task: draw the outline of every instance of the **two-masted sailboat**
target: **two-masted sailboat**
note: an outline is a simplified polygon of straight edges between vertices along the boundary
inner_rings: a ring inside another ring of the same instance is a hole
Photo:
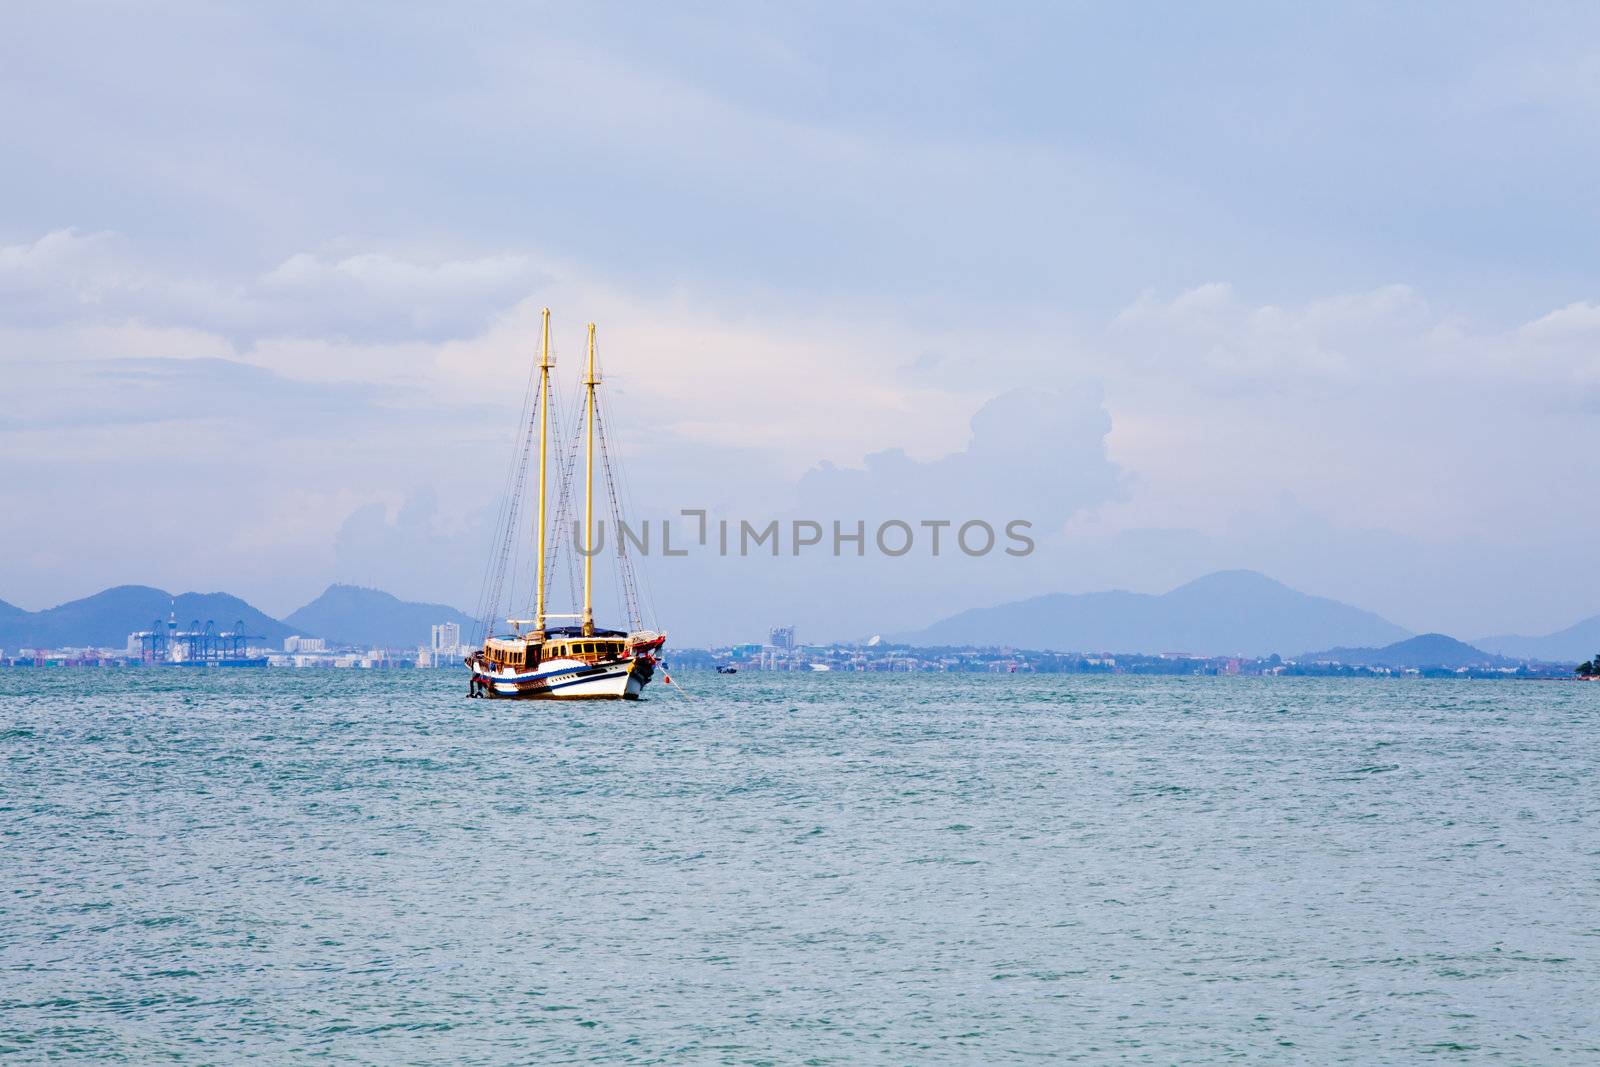
[[[598,551],[595,538],[594,485],[597,431],[600,439],[615,528],[617,494],[595,392],[601,381],[596,368],[594,323],[588,324],[587,372],[584,379],[584,493],[581,614],[561,614],[547,612],[547,581],[549,574],[548,453],[555,451],[558,463],[563,457],[551,441],[552,382],[549,308],[542,311],[542,341],[529,425],[530,435],[536,425],[538,438],[536,557],[532,619],[506,619],[513,632],[495,637],[493,630],[507,560],[513,546],[528,448],[512,484],[506,542],[493,590],[487,597],[484,645],[465,659],[472,673],[469,692],[472,696],[518,698],[637,699],[652,677],[666,635],[642,628],[631,561],[626,555],[624,538],[613,537],[631,630],[599,629],[593,618],[593,564]],[[575,442],[561,467],[562,477],[556,520],[558,535],[570,500],[570,473],[577,454]],[[576,620],[576,624],[551,626],[551,619]]]

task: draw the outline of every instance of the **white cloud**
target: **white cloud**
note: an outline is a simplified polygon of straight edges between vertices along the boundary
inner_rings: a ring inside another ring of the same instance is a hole
[[[71,229],[52,231],[30,242],[0,246],[0,308],[9,326],[52,324],[106,315],[127,316],[131,306],[125,302],[141,288],[139,276],[127,261],[127,245],[118,235],[106,232],[84,233]]]
[[[1580,300],[1508,331],[1486,328],[1400,284],[1289,304],[1255,303],[1224,283],[1138,299],[1096,330],[1037,315],[1003,323],[903,321],[891,302],[794,309],[777,294],[634,288],[528,249],[439,256],[350,249],[296,253],[238,282],[174,272],[118,235],[64,230],[0,249],[0,359],[14,383],[0,399],[0,454],[19,471],[44,454],[67,486],[107,464],[137,466],[152,483],[146,507],[175,501],[220,470],[261,484],[272,513],[239,505],[202,512],[193,527],[244,557],[354,561],[328,542],[360,506],[438,492],[437,515],[475,514],[494,493],[537,342],[538,307],[554,306],[558,373],[569,390],[583,355],[583,321],[595,319],[617,441],[652,505],[718,504],[734,514],[799,502],[845,511],[909,500],[959,512],[990,505],[1095,538],[1102,560],[1089,569],[1067,557],[1020,587],[1074,586],[1073,574],[1139,572],[1139,554],[1160,551],[1148,531],[1173,530],[1202,544],[1266,545],[1260,501],[1287,492],[1323,526],[1424,543],[1502,545],[1535,514],[1544,528],[1594,526],[1597,505],[1568,490],[1572,467],[1600,443],[1580,400],[1600,382],[1600,306]],[[459,568],[460,531],[421,537],[422,549],[368,536],[372,566],[385,574],[433,557]],[[9,482],[44,527],[73,513],[59,493]],[[978,600],[1009,586],[1004,574],[959,595]],[[1377,540],[1345,537],[1348,553],[1370,552]],[[1313,559],[1320,548],[1307,542],[1284,558]],[[171,538],[159,522],[129,537]],[[1323,528],[1310,521],[1271,528],[1301,532]]]
[[[1128,495],[1073,523],[1076,533],[1098,539],[1096,574],[1139,573],[1139,554],[1148,553],[1155,573],[1169,572],[1168,550],[1200,567],[1273,565],[1282,576],[1313,575],[1318,565],[1353,589],[1370,590],[1387,582],[1411,599],[1368,600],[1414,627],[1490,630],[1497,603],[1477,612],[1458,595],[1481,572],[1514,601],[1505,561],[1516,558],[1529,588],[1563,589],[1564,615],[1575,615],[1600,592],[1570,548],[1524,555],[1514,547],[1600,525],[1600,500],[1572,489],[1574,476],[1600,449],[1600,429],[1587,408],[1600,381],[1595,307],[1581,302],[1508,329],[1485,326],[1458,311],[1434,307],[1411,287],[1393,286],[1286,306],[1250,303],[1229,286],[1205,286],[1168,299],[1143,296],[1089,344],[1113,416],[1108,455],[1133,475]],[[1302,519],[1278,522],[1263,505],[1288,493]],[[1150,541],[1146,533],[1171,530],[1176,540]],[[1334,596],[1338,588],[1310,586]]]
[[[894,324],[863,309],[803,314],[672,294],[632,291],[523,251],[450,258],[409,258],[381,252],[299,253],[239,284],[171,272],[116,234],[64,230],[25,244],[0,247],[0,299],[5,300],[7,326],[0,328],[0,363],[121,358],[217,358],[237,360],[297,381],[373,384],[393,403],[503,407],[518,402],[538,343],[537,308],[554,307],[553,338],[564,380],[576,377],[586,319],[600,323],[599,346],[611,386],[654,431],[693,443],[764,447],[794,474],[820,457],[849,463],[875,448],[906,447],[915,455],[938,454],[959,439],[974,402],[962,389],[902,370],[902,353],[946,340],[926,330]]]
[[[202,330],[230,338],[241,348],[261,337],[328,338],[370,343],[444,340],[475,335],[490,317],[549,281],[549,274],[525,255],[501,251],[473,257],[425,254],[409,257],[374,250],[341,256],[303,251],[258,274],[229,278],[191,274],[142,254],[136,244],[117,233],[68,230],[50,232],[31,242],[0,246],[0,308],[9,327],[139,323],[147,328]]]
[[[1574,339],[1593,341],[1600,336],[1600,304],[1584,301],[1578,301],[1544,315],[1523,327],[1522,333],[1531,339],[1546,341],[1564,341]]]
[[[300,335],[348,334],[360,338],[443,340],[476,334],[489,316],[550,282],[550,275],[525,255],[503,252],[472,258],[447,258],[423,262],[385,253],[367,252],[336,258],[305,252],[295,254],[264,275],[257,286],[261,301],[272,303],[280,331]]]
[[[1165,301],[1147,293],[1116,316],[1105,336],[1107,347],[1125,367],[1178,376],[1202,391],[1234,392],[1247,387],[1283,392],[1362,382],[1378,374],[1388,376],[1417,374],[1431,347],[1428,335],[1438,320],[1418,294],[1408,286],[1392,285],[1368,292],[1327,297],[1295,307],[1247,303],[1228,284],[1214,283],[1193,288]]]

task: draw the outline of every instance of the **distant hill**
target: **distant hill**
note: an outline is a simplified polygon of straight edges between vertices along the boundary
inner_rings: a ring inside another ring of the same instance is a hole
[[[0,622],[29,614],[29,613],[22,609],[0,599]]]
[[[93,595],[38,612],[17,611],[12,615],[0,608],[0,648],[13,649],[25,647],[56,648],[67,646],[124,647],[129,633],[150,628],[153,621],[165,622],[174,610],[180,627],[186,629],[191,621],[214,621],[218,630],[232,630],[236,621],[242,621],[247,632],[276,644],[291,632],[282,624],[241,599],[225,593],[185,593],[177,595],[156,588],[130,585],[111,588]]]
[[[1549,662],[1582,662],[1600,652],[1600,615],[1596,615],[1555,633],[1537,637],[1506,635],[1486,637],[1472,642],[1477,646],[1505,656]]]
[[[985,646],[1000,645],[1061,650],[1148,653],[1179,651],[1208,655],[1292,655],[1306,649],[1340,645],[1382,645],[1408,637],[1409,632],[1377,615],[1333,600],[1304,594],[1256,572],[1239,570],[1212,573],[1160,596],[1119,591],[1085,594],[1055,594],[959,613],[919,631],[896,635],[894,641],[921,646],[962,645]]]
[[[429,643],[432,625],[450,622],[459,623],[465,641],[476,630],[476,620],[456,609],[444,605],[407,602],[379,590],[350,585],[334,584],[312,602],[290,614],[284,621],[292,632],[323,637],[335,644],[387,648],[415,648]]]
[[[1414,637],[1379,648],[1363,647],[1340,647],[1294,657],[1303,662],[1335,662],[1348,665],[1372,666],[1396,668],[1426,668],[1495,667],[1512,665],[1512,661],[1442,634],[1431,633]]]

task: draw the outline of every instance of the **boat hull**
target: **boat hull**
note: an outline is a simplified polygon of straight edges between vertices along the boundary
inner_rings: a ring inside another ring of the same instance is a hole
[[[522,699],[637,699],[653,675],[653,663],[645,659],[635,659],[592,665],[563,660],[546,664],[533,671],[519,671],[507,668],[487,669],[482,664],[473,664],[474,687],[478,695],[491,698]]]

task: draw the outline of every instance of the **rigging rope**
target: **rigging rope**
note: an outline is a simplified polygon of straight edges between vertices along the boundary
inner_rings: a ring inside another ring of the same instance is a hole
[[[564,560],[573,608],[581,603],[579,588],[579,554],[575,531],[576,465],[584,449],[586,391],[580,389],[573,401],[571,422],[563,426],[559,389],[553,387],[545,397],[539,367],[534,364],[522,402],[527,421],[520,449],[513,450],[495,522],[496,545],[486,562],[484,583],[479,602],[479,639],[492,636],[502,603],[516,604],[515,579],[519,542],[530,535],[521,522],[530,461],[537,439],[539,403],[548,405],[551,435],[549,445],[557,482],[556,505],[544,575],[547,595],[552,587],[558,558]],[[612,463],[605,421],[606,404],[595,394],[595,429],[612,522],[616,557],[615,571],[622,608],[631,630],[643,629],[644,621],[637,569],[622,533],[624,500],[631,510],[633,501],[626,474]],[[530,582],[527,617],[533,617],[535,590]],[[538,530],[532,530],[530,541],[536,543]]]
[[[648,568],[643,568],[642,579],[636,572],[635,577],[638,581],[636,588],[639,598],[641,613],[653,623],[659,616],[656,610],[656,602]],[[636,504],[629,480],[626,466],[618,463],[616,470],[622,504],[626,514],[637,515],[641,513]],[[662,537],[665,546],[666,533],[665,520],[663,520]]]
[[[632,558],[628,555],[626,539],[622,534],[621,512],[609,450],[603,415],[604,408],[596,399],[596,431],[599,442],[613,524],[617,574],[630,630],[638,631],[644,627],[639,607],[636,578]]]
[[[520,451],[514,451],[507,478],[509,488],[502,500],[496,522],[498,551],[492,551],[486,566],[485,582],[480,596],[479,617],[480,638],[485,639],[494,633],[495,620],[498,616],[518,530],[522,499],[529,459],[536,434],[538,404],[541,398],[540,374],[535,366],[524,396],[524,409],[527,413],[527,427]]]

